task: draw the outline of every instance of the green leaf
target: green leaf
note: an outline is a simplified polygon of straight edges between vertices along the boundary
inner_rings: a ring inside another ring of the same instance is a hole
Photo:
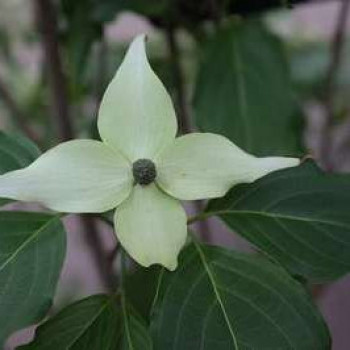
[[[0,175],[4,173],[22,168],[28,165],[34,161],[40,154],[40,152],[36,146],[30,141],[23,136],[6,134],[0,130]],[[0,199],[0,206],[5,204],[9,202],[9,200]]]
[[[40,321],[50,308],[65,255],[66,243],[65,233],[59,217],[51,215],[34,213],[6,212],[2,211],[0,215],[0,332],[0,346],[12,332]]]
[[[156,293],[158,283],[158,279],[160,275],[163,268],[161,268],[158,266],[152,266],[149,268],[138,267],[136,271],[131,274],[126,275],[124,283],[125,292],[128,298],[128,302],[132,305],[143,318],[148,321],[150,316],[151,307]]]
[[[302,287],[281,268],[259,257],[242,254],[216,247],[203,246],[196,243],[195,248],[192,244],[182,253],[178,269],[173,273],[166,273],[161,286],[152,324],[154,333],[155,349],[188,349],[219,350],[223,349],[246,350],[250,349],[269,350],[292,350],[329,349],[330,338],[327,329],[319,313]]]
[[[291,272],[319,282],[334,279],[350,271],[350,175],[326,175],[310,161],[301,166],[273,173],[251,184],[238,186],[234,188],[223,198],[211,201],[207,210],[209,215],[219,215],[228,226],[247,239],[276,261],[287,267]]]
[[[290,78],[281,42],[266,30],[261,23],[254,21],[235,22],[230,23],[215,36],[205,47],[196,85],[194,101],[194,109],[197,125],[202,131],[218,133],[226,136],[243,149],[258,156],[270,155],[286,155],[300,152],[301,134],[301,118],[297,110],[292,91]]]
[[[68,306],[52,318],[38,328],[33,342],[27,345],[20,347],[21,350],[60,350],[64,349],[77,350],[95,350],[99,349],[104,350],[116,350],[120,349],[141,350],[147,350],[151,349],[151,341],[143,320],[127,305],[124,313],[119,305],[117,298],[104,295],[95,295],[82,300]]]
[[[0,174],[18,169],[27,166],[35,160],[40,154],[40,152],[36,146],[30,141],[23,136],[6,134],[0,130]]]
[[[133,308],[129,304],[122,300],[123,328],[122,326],[123,331],[122,338],[117,348],[115,349],[122,350],[126,349],[129,350],[149,350],[153,349],[151,337],[149,331],[145,322]]]

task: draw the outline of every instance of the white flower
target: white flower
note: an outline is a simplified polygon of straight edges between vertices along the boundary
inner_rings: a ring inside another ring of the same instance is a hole
[[[178,254],[185,242],[187,233],[186,215],[180,201],[221,197],[235,184],[251,182],[275,170],[298,165],[299,159],[278,157],[256,158],[246,153],[222,136],[206,133],[194,133],[176,138],[177,122],[171,99],[160,81],[152,70],[146,57],[144,36],[138,36],[131,45],[124,60],[107,90],[101,104],[98,119],[98,127],[102,142],[91,140],[77,140],[63,143],[45,153],[27,168],[0,175],[0,197],[38,202],[53,210],[72,213],[98,213],[117,208],[115,214],[115,227],[120,242],[132,257],[143,266],[160,263],[172,271],[176,268]]]

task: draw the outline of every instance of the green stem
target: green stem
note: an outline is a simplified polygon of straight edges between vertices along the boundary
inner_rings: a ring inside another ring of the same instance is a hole
[[[129,323],[129,319],[127,311],[126,299],[125,290],[125,285],[126,265],[126,254],[124,250],[125,249],[121,249],[120,256],[121,260],[120,264],[121,270],[120,275],[120,279],[121,305],[124,322],[125,332],[126,337],[128,345],[128,349],[133,350],[134,350],[133,342],[132,341],[130,331]]]
[[[104,215],[102,214],[100,215],[96,215],[96,218],[101,221],[110,226],[113,228],[114,228],[114,222]]]
[[[126,270],[126,254],[124,249],[122,247],[120,250],[120,261],[121,259],[120,266],[120,287],[122,291],[122,294],[124,294],[124,286]]]
[[[187,221],[187,225],[190,225],[196,222],[205,220],[211,217],[225,212],[226,211],[219,211],[215,212],[202,212],[197,215],[195,215],[191,217],[189,217]]]
[[[350,0],[342,0],[339,4],[338,16],[334,35],[330,47],[330,60],[325,83],[324,92],[325,122],[323,128],[320,149],[320,159],[325,169],[329,171],[334,171],[334,159],[332,152],[331,152],[334,141],[332,134],[332,130],[335,124],[336,110],[336,99],[337,85],[341,66],[344,60],[344,53],[346,41],[346,30],[350,8]]]

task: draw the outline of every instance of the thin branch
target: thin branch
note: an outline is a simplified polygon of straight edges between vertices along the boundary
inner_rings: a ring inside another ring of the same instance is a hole
[[[116,277],[113,271],[114,253],[112,259],[111,255],[107,255],[106,252],[101,243],[101,238],[97,229],[96,224],[95,218],[90,215],[86,214],[81,216],[81,221],[85,234],[85,238],[93,254],[93,257],[95,264],[98,268],[104,284],[105,288],[111,292],[115,290],[117,282]]]
[[[57,24],[56,12],[51,0],[35,0],[37,20],[40,32],[42,36],[42,43],[44,48],[48,75],[52,96],[53,108],[53,122],[57,129],[58,138],[61,142],[74,138],[74,133],[70,115],[67,87],[67,79],[64,73],[60,51]],[[86,239],[93,254],[98,269],[104,281],[105,287],[111,290],[114,286],[113,270],[112,266],[108,265],[108,259],[96,226],[95,220],[87,215],[82,215],[82,225],[85,231]]]
[[[38,141],[38,135],[31,129],[27,123],[28,118],[24,114],[7,88],[5,83],[0,78],[0,99],[9,111],[14,119],[15,123],[22,132],[31,139],[36,142]]]
[[[332,156],[330,151],[331,149],[332,140],[331,133],[334,122],[335,106],[335,93],[338,76],[342,61],[345,42],[346,31],[346,27],[350,6],[350,0],[341,0],[339,10],[334,36],[330,48],[330,62],[326,78],[324,95],[325,111],[326,109],[325,118],[325,125],[324,125],[322,141],[320,151],[320,159],[324,166],[328,170],[332,170],[333,166]]]
[[[69,106],[68,99],[67,80],[64,74],[62,60],[60,55],[59,40],[58,36],[56,11],[51,1],[52,0],[35,0],[35,6],[38,28],[42,37],[42,42],[45,54],[47,71],[50,85],[53,111],[52,115],[53,119],[53,124],[56,128],[58,138],[63,141],[71,139],[74,137],[73,127],[70,118]]]
[[[332,134],[335,116],[335,93],[337,81],[342,62],[346,36],[346,28],[350,6],[350,0],[341,0],[338,13],[337,22],[333,38],[330,47],[330,63],[326,77],[324,101],[325,107],[325,122],[323,128],[323,134],[321,139],[320,156],[320,161],[326,170],[331,171],[336,167],[335,159],[333,159],[334,154]],[[324,293],[328,285],[320,285],[312,288],[312,292],[314,299],[317,299],[324,294]],[[344,139],[346,144],[350,136],[350,128]],[[340,146],[343,142],[338,143]]]

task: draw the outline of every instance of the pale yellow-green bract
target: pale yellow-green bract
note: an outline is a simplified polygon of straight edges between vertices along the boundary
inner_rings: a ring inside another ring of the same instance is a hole
[[[298,165],[299,159],[279,157],[257,158],[244,152],[227,139],[218,135],[206,133],[194,133],[176,138],[177,128],[176,117],[171,99],[163,85],[151,68],[146,56],[144,35],[135,38],[115,76],[108,87],[101,104],[98,119],[98,127],[102,142],[91,140],[77,140],[63,143],[45,153],[27,168],[0,175],[0,197],[18,200],[38,202],[53,210],[71,213],[98,213],[117,208],[115,214],[115,227],[119,241],[132,257],[142,265],[161,264],[171,270],[176,268],[178,254],[185,243],[187,234],[186,214],[179,200],[192,200],[221,197],[234,185],[253,181],[273,171]],[[139,159],[151,159],[156,166],[157,176],[154,182],[148,185],[135,185],[132,172],[132,164]]]

